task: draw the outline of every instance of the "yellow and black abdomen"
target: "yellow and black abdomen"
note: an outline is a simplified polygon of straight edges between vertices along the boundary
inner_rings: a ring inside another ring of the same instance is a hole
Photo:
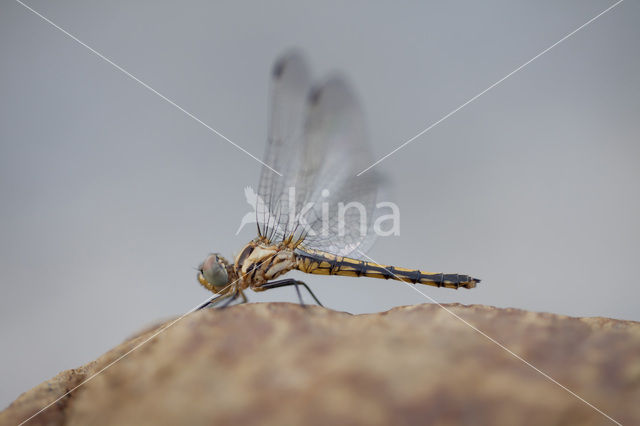
[[[456,289],[460,287],[469,288],[474,288],[480,280],[466,275],[455,274],[435,273],[384,265],[346,257],[338,256],[324,252],[312,250],[296,251],[296,268],[303,272],[313,274],[379,278],[384,279],[392,279],[415,284],[417,283],[439,287],[444,287]]]

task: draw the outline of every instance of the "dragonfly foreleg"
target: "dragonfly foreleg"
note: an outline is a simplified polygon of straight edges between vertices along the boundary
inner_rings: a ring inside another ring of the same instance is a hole
[[[303,286],[308,292],[318,305],[323,307],[322,303],[319,300],[308,286],[307,284],[301,281],[293,279],[285,279],[276,281],[269,282],[259,287],[260,291],[270,289],[289,286],[293,285],[296,289],[300,303],[300,304],[305,306],[298,288],[298,286]]]
[[[234,293],[230,293],[208,301],[195,310],[200,310],[208,307],[212,308],[216,307],[222,309],[228,306],[239,297],[240,295],[243,301],[239,303],[247,303],[248,301],[246,297],[242,291],[239,291]],[[220,304],[223,300],[225,303]]]
[[[227,295],[223,295],[216,298],[210,299],[206,302],[197,308],[196,311],[209,307],[213,308],[213,307],[221,301],[229,298],[233,295],[229,294],[225,294]]]

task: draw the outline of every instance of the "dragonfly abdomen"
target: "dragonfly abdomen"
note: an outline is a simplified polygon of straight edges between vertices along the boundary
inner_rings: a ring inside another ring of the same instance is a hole
[[[351,258],[339,256],[323,252],[312,250],[296,253],[296,269],[306,273],[326,275],[336,275],[358,277],[367,277],[385,279],[392,279],[415,284],[419,283],[438,287],[457,288],[461,287],[472,288],[481,280],[465,275],[426,272],[420,270],[403,268],[379,264]]]

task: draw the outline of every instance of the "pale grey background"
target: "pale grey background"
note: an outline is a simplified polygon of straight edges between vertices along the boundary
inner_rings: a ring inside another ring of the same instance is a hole
[[[186,312],[209,296],[196,282],[194,268],[210,250],[231,255],[253,236],[253,229],[233,235],[247,209],[242,188],[257,183],[260,165],[15,2],[3,0],[0,5],[0,228],[1,314],[0,405],[4,406],[20,393],[63,370],[86,363],[148,324]],[[473,291],[420,288],[439,301],[494,305],[580,316],[603,316],[640,320],[638,267],[640,60],[640,4],[628,0],[378,166],[391,180],[401,212],[401,237],[380,240],[370,254],[381,262],[478,275],[484,282]],[[30,5],[257,156],[263,154],[269,70],[276,56],[291,45],[303,48],[318,76],[337,68],[349,74],[367,112],[376,157],[384,155],[612,4],[605,0],[449,2],[386,4],[328,2],[264,4],[260,3],[44,1],[29,0]],[[355,313],[382,311],[395,306],[429,302],[400,283],[364,279],[305,277],[328,307]],[[291,289],[250,296],[253,301],[277,300],[296,301]]]

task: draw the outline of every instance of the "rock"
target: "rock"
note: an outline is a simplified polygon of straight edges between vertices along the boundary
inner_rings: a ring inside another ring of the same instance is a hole
[[[245,424],[398,424],[475,425],[479,424],[584,425],[614,424],[603,413],[624,424],[640,424],[640,323],[600,318],[579,318],[481,306],[443,305],[451,312],[478,328],[578,395],[573,395],[437,305],[421,305],[396,308],[379,314],[352,315],[315,306],[305,307],[283,303],[241,305],[223,309],[202,310],[188,315],[31,420],[28,424],[102,425]],[[0,424],[17,424],[157,333],[170,322],[141,333],[84,367],[64,372],[24,394],[0,414]]]

